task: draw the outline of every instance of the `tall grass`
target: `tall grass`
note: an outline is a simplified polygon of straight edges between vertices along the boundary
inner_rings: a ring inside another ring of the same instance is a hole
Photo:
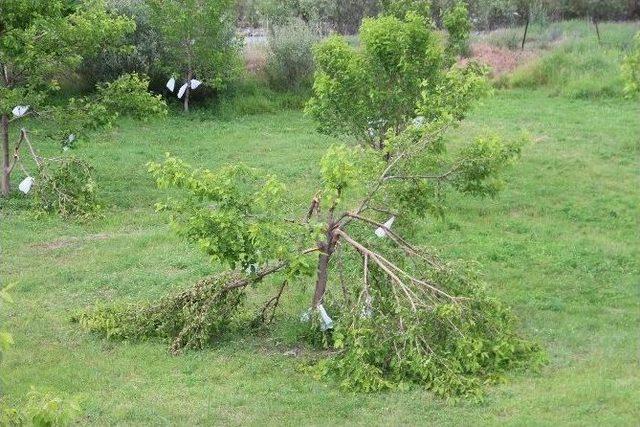
[[[600,25],[600,40],[598,40],[594,27],[584,21],[571,21],[542,28],[534,28],[529,43],[542,51],[541,55],[533,61],[516,70],[506,81],[507,87],[528,88],[546,87],[554,94],[568,97],[585,99],[607,97],[623,97],[624,82],[621,73],[621,61],[631,47],[634,33],[640,29],[640,23],[604,23]],[[509,39],[494,36],[494,43]],[[558,41],[554,44],[549,43],[553,39]],[[488,36],[486,40],[492,40]]]

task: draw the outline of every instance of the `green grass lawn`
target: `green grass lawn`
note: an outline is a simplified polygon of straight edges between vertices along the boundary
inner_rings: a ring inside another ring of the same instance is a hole
[[[287,425],[384,424],[637,425],[640,419],[640,376],[638,346],[640,316],[638,150],[640,142],[640,104],[617,100],[581,101],[549,96],[540,91],[508,91],[489,99],[451,137],[459,142],[484,131],[514,137],[526,129],[536,140],[524,149],[522,162],[510,172],[508,188],[495,200],[456,200],[446,221],[426,221],[412,240],[439,247],[443,255],[478,260],[491,291],[510,304],[522,321],[523,333],[544,345],[550,360],[540,373],[513,374],[502,384],[490,387],[483,403],[442,401],[419,389],[366,395],[340,392],[335,383],[318,381],[297,369],[300,359],[284,354],[295,345],[296,319],[310,299],[311,283],[296,284],[274,330],[253,338],[236,334],[217,347],[173,358],[161,342],[129,343],[106,341],[85,332],[68,320],[74,312],[98,302],[152,298],[188,285],[215,269],[198,250],[176,237],[152,206],[166,194],[155,189],[144,165],[170,151],[193,164],[212,168],[227,162],[245,162],[285,177],[293,203],[302,202],[301,211],[313,193],[318,175],[315,166],[331,139],[314,133],[312,123],[298,111],[218,121],[199,113],[192,119],[177,117],[147,123],[127,122],[80,145],[76,153],[95,164],[105,217],[87,222],[75,222],[51,216],[37,218],[28,212],[24,196],[1,201],[0,240],[2,247],[0,272],[3,282],[17,282],[14,305],[0,313],[1,324],[12,332],[16,341],[2,364],[8,402],[19,403],[32,386],[66,396],[78,396],[83,409],[82,424],[283,424]]]

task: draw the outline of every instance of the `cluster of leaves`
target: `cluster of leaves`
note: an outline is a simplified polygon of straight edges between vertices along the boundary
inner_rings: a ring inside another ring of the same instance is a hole
[[[166,103],[162,99],[160,95],[154,95],[148,92],[149,86],[149,80],[147,76],[140,75],[133,73],[122,75],[114,81],[100,84],[97,88],[97,95],[100,102],[111,114],[129,116],[139,120],[143,120],[155,116],[167,115]]]
[[[285,185],[271,175],[266,174],[242,164],[228,165],[216,171],[205,169],[195,169],[181,160],[168,155],[163,163],[149,163],[149,170],[160,188],[174,187],[182,190],[187,197],[179,199],[169,199],[167,203],[157,205],[158,209],[171,212],[172,223],[180,234],[199,245],[203,251],[212,257],[212,262],[219,262],[230,269],[251,270],[275,260],[296,264],[300,242],[296,237],[300,229],[294,225],[283,223],[282,218],[288,210]]]
[[[425,18],[430,19],[432,16],[432,2],[429,0],[382,0],[381,3],[382,7],[382,11],[386,14],[394,16],[402,20],[408,13],[415,13]]]
[[[58,213],[63,216],[84,217],[89,216],[99,209],[96,194],[96,185],[93,175],[93,168],[86,162],[74,156],[68,156],[57,159],[48,159],[41,163],[34,186],[36,204],[42,211]]]
[[[416,104],[426,92],[431,99],[439,99],[451,89],[456,89],[445,102],[454,99],[469,102],[488,90],[483,77],[486,70],[472,63],[464,69],[448,66],[451,62],[432,24],[425,17],[409,11],[403,19],[388,15],[373,19],[365,19],[360,30],[361,49],[352,48],[341,36],[332,36],[315,47],[316,74],[313,88],[314,94],[305,109],[317,122],[319,131],[336,135],[348,135],[365,144],[382,149],[389,130],[398,135],[416,115]],[[456,44],[456,50],[468,35],[468,21],[465,14],[454,12],[451,25],[450,42]],[[424,108],[429,122],[439,118],[440,109]],[[462,76],[465,80],[466,87],[458,87]],[[459,96],[466,89],[468,97]],[[477,79],[466,79],[472,75],[476,75]]]
[[[55,129],[51,137],[62,142],[62,146],[72,146],[74,142],[79,140],[85,131],[111,127],[120,116],[127,116],[139,120],[146,120],[152,117],[167,115],[167,105],[160,95],[154,95],[148,91],[149,87],[149,79],[145,75],[132,74],[124,74],[112,82],[97,84],[95,94],[79,98],[71,98],[66,105],[59,107],[50,107],[50,114],[46,115],[54,123],[51,127]],[[73,134],[73,139],[68,137]]]
[[[630,98],[637,96],[640,92],[640,31],[635,35],[632,49],[624,59],[622,65],[622,74],[625,81],[625,95]]]
[[[10,112],[15,105],[39,105],[43,95],[58,88],[57,77],[77,67],[84,57],[89,57],[111,46],[117,46],[122,37],[134,29],[134,23],[128,18],[115,16],[105,9],[103,1],[80,2],[73,4],[63,0],[41,1],[17,0],[2,4],[0,19],[0,64],[5,65],[4,79],[0,79],[0,112]]]
[[[0,408],[0,422],[3,426],[16,427],[26,425],[30,425],[38,427],[66,426],[72,424],[82,412],[80,407],[75,399],[69,399],[63,398],[53,393],[40,391],[34,388],[28,393],[26,405],[18,410],[14,408]]]
[[[255,276],[250,278],[234,272],[200,280],[196,285],[189,289],[165,297],[153,303],[128,304],[124,305],[104,305],[79,314],[73,320],[77,321],[86,329],[113,339],[128,340],[141,340],[155,337],[168,340],[172,354],[177,354],[186,349],[200,349],[208,345],[225,332],[234,316],[245,300],[245,291],[238,284],[246,280],[257,280]]]

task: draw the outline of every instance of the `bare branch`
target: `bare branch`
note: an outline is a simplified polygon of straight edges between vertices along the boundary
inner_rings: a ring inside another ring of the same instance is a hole
[[[362,253],[367,253],[371,258],[375,262],[393,278],[398,282],[402,282],[395,273],[397,273],[406,277],[413,282],[421,285],[427,288],[431,291],[452,301],[456,301],[456,298],[438,288],[433,284],[421,279],[416,278],[405,271],[401,269],[381,255],[372,251],[356,241],[341,230],[336,231],[348,242]]]
[[[273,320],[281,296],[288,282],[285,280],[280,287],[276,295],[275,295],[266,302],[262,309],[260,314],[259,319],[264,323],[270,324]],[[271,313],[268,320],[266,312],[270,309]]]

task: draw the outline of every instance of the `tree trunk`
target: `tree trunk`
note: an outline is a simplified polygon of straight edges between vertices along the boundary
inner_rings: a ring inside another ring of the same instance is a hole
[[[597,18],[595,16],[592,18],[595,26],[598,42],[599,45],[602,45],[598,22]]]
[[[328,274],[328,265],[330,257],[329,251],[326,247],[322,249],[324,252],[320,254],[318,260],[317,275],[317,279],[316,283],[315,290],[312,302],[312,309],[315,309],[322,301],[326,289]]]
[[[521,46],[521,50],[524,50],[528,29],[530,18],[530,13],[528,12],[526,19],[526,23],[524,31],[524,33]]]
[[[7,113],[2,114],[1,120],[2,144],[2,171],[1,190],[2,196],[8,197],[10,190],[10,173],[9,138],[9,118]]]
[[[192,76],[192,72],[190,69],[187,73],[187,85],[186,90],[184,96],[184,100],[183,104],[184,108],[184,112],[187,113],[189,112],[189,103],[190,89]]]
[[[318,244],[321,251],[318,259],[317,276],[316,284],[313,298],[311,308],[314,309],[321,303],[326,290],[328,275],[328,266],[330,258],[336,247],[336,236],[333,229],[334,227],[334,213],[335,205],[329,209],[327,220],[327,229],[325,242],[321,242]],[[341,195],[339,191],[338,196]]]

